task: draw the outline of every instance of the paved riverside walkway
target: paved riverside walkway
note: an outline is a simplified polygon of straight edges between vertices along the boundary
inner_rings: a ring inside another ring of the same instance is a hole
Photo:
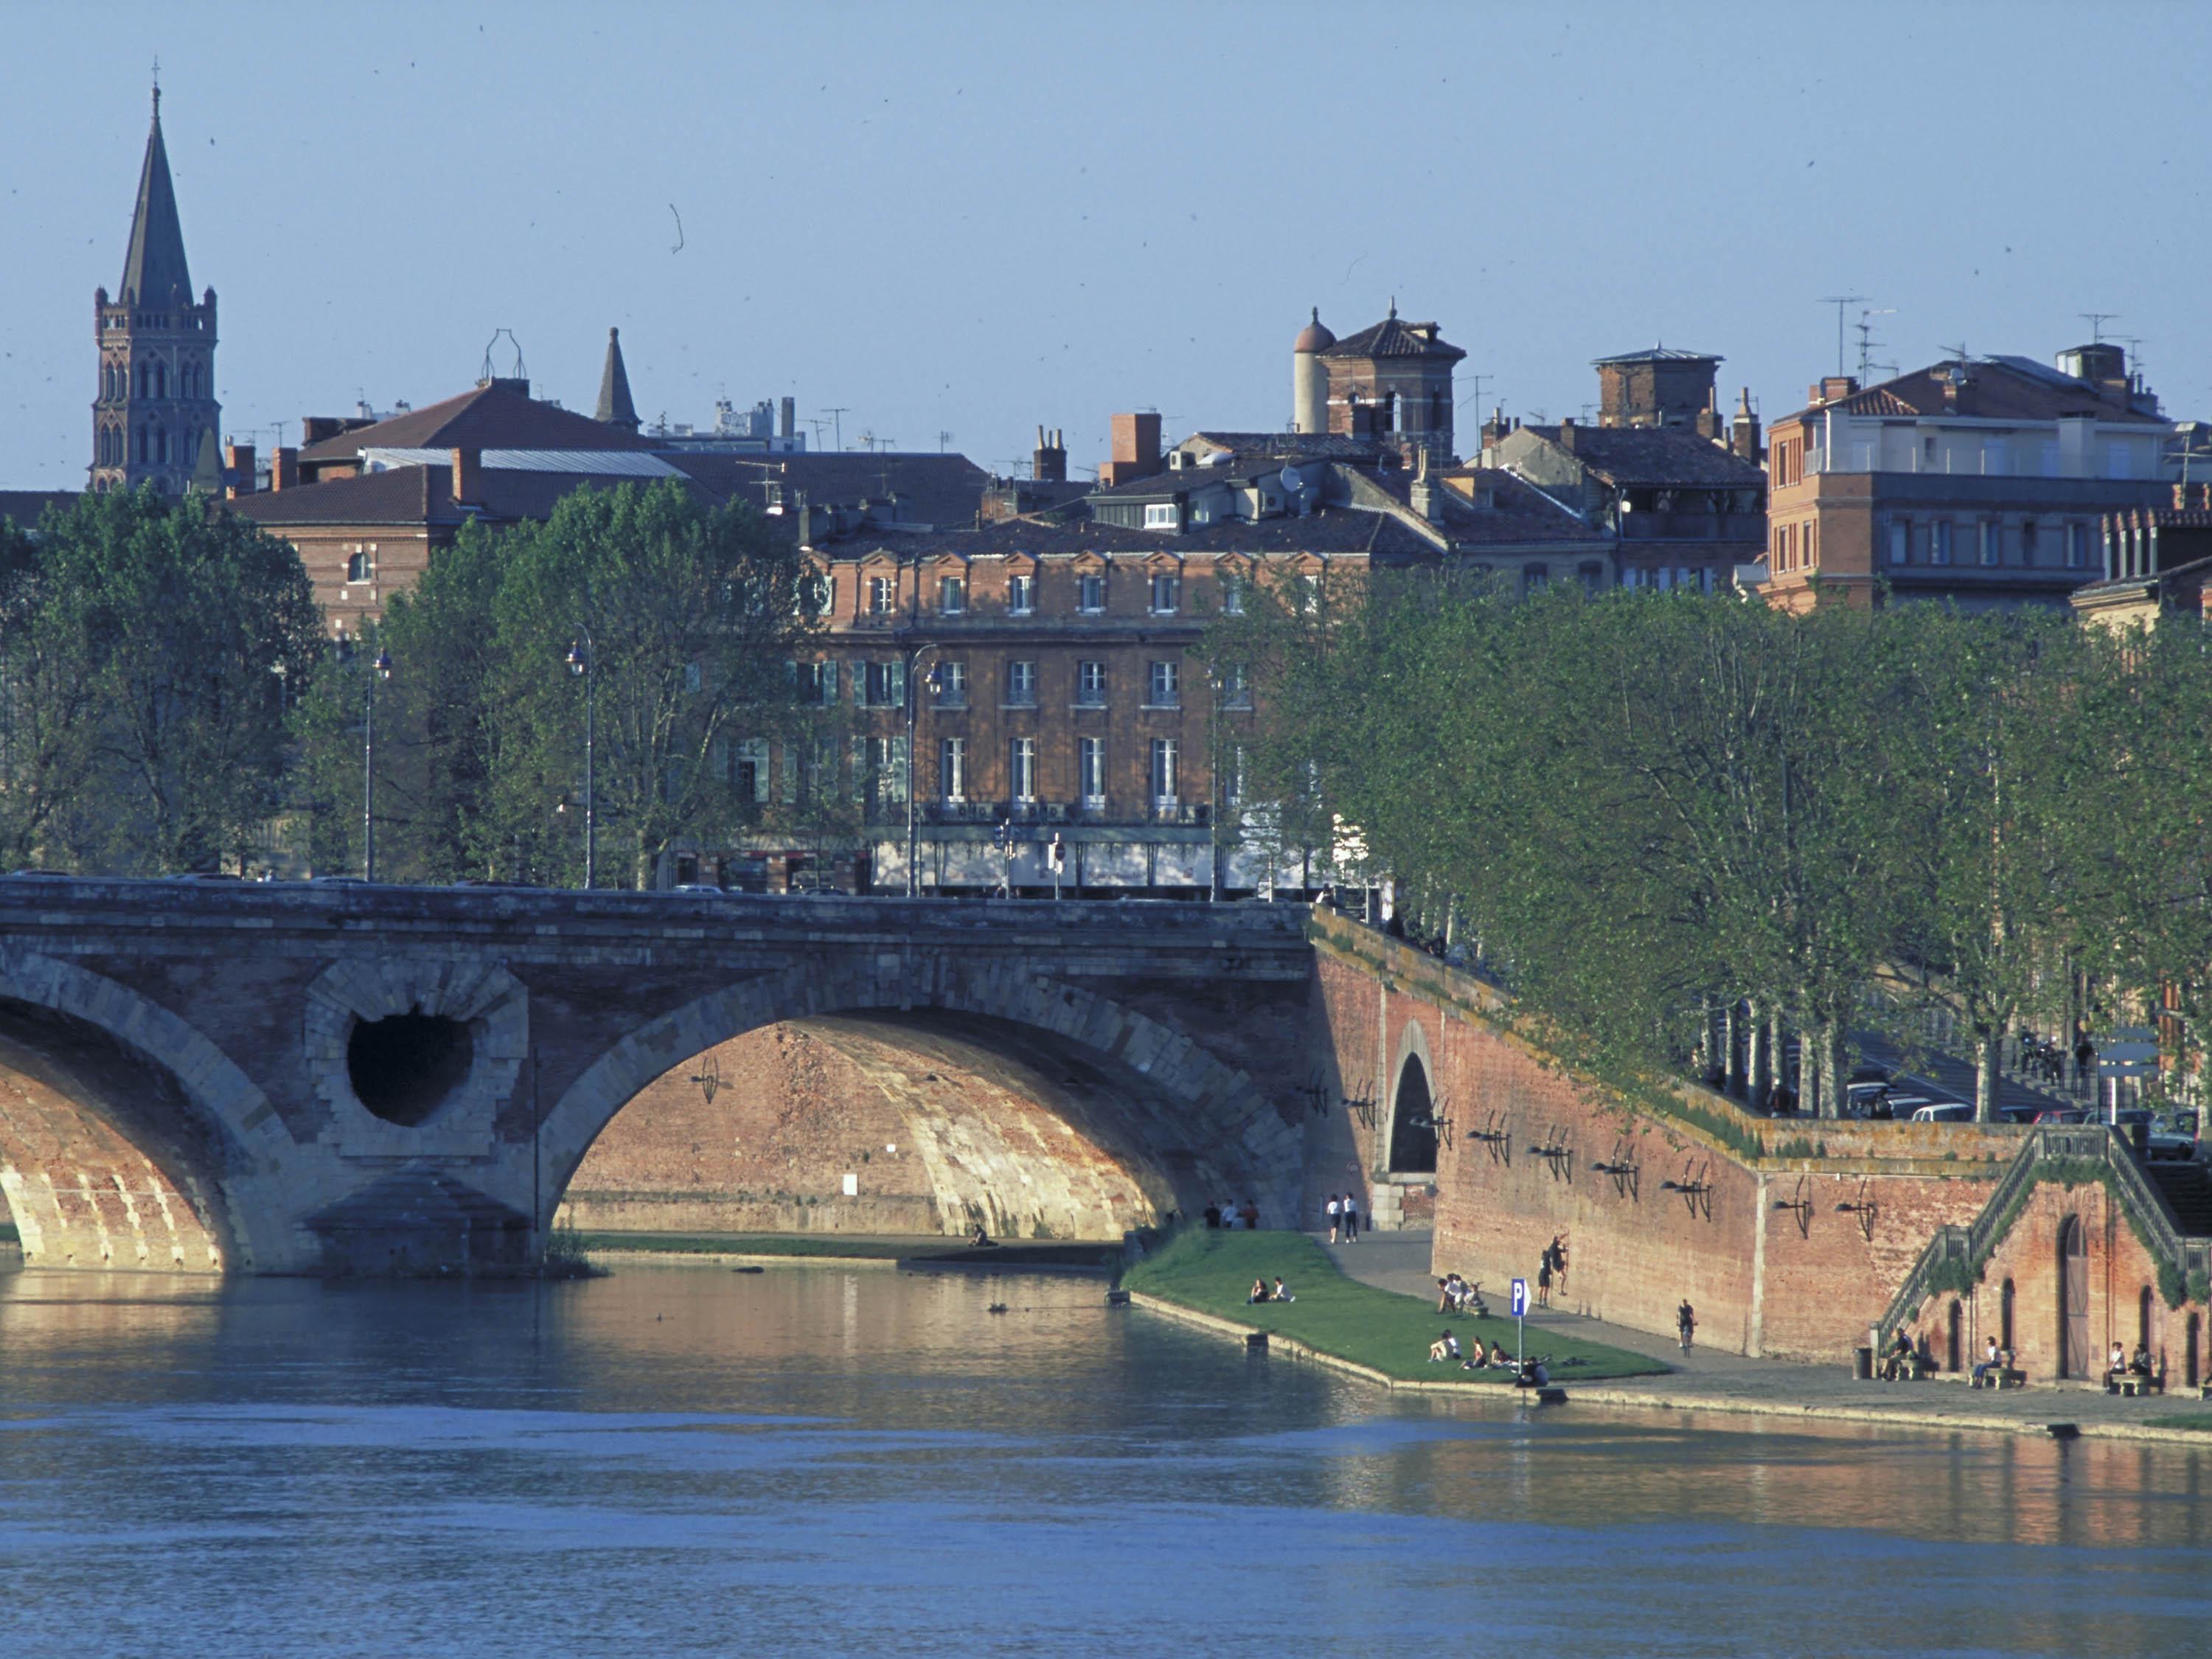
[[[1553,1377],[1573,1401],[1721,1413],[1839,1419],[1914,1426],[2042,1434],[2053,1423],[2073,1423],[2087,1436],[2179,1441],[2212,1447],[2212,1433],[2158,1427],[2150,1419],[2185,1413],[2212,1413],[2212,1407],[2178,1387],[2171,1396],[2128,1399],[2105,1394],[2100,1384],[2034,1380],[2018,1390],[1972,1389],[1961,1376],[1911,1383],[1855,1380],[1845,1363],[1808,1364],[1753,1358],[1700,1346],[1684,1356],[1673,1337],[1640,1331],[1558,1310],[1533,1310],[1528,1320],[1529,1352],[1543,1352],[1542,1331],[1552,1330],[1664,1360],[1672,1369],[1668,1376],[1577,1384],[1571,1371]],[[1435,1300],[1435,1275],[1429,1271],[1432,1235],[1426,1230],[1364,1234],[1357,1244],[1329,1246],[1325,1232],[1314,1235],[1349,1276],[1378,1288]],[[1494,1316],[1504,1316],[1508,1285],[1485,1279],[1482,1291]]]

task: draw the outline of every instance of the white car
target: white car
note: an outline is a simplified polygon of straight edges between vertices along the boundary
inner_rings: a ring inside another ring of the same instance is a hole
[[[1970,1122],[1974,1120],[1974,1109],[1971,1103],[1961,1102],[1945,1102],[1921,1106],[1913,1110],[1910,1121],[1916,1122],[1936,1123]]]

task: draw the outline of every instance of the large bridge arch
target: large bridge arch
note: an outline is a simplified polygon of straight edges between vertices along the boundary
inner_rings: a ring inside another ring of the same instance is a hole
[[[213,1043],[177,1016],[114,981],[59,957],[0,947],[0,1181],[27,1264],[213,1273],[254,1267],[257,1240],[251,1205],[240,1202],[239,1183],[254,1172],[257,1146],[284,1133],[258,1088]]]
[[[1104,1084],[1091,1097],[1120,1105],[1070,1125],[1123,1163],[1157,1211],[1192,1213],[1209,1201],[1250,1196],[1261,1208],[1264,1224],[1295,1224],[1304,1141],[1249,1077],[1224,1065],[1191,1038],[1109,997],[1060,980],[946,959],[918,986],[902,975],[810,966],[769,974],[715,990],[628,1034],[589,1065],[546,1113],[538,1136],[544,1179],[534,1198],[539,1227],[546,1226],[590,1147],[627,1105],[659,1079],[715,1047],[758,1029],[793,1022],[856,1024],[895,1042],[900,1032],[957,1039],[1011,1059],[1067,1057],[1092,1070]],[[1066,1102],[1045,1101],[1065,1116]]]

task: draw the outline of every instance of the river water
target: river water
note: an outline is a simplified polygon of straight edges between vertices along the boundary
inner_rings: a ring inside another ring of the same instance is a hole
[[[2209,1613],[2206,1453],[1863,1428],[1760,1430],[1658,1414],[1399,1399],[1126,1310],[1108,1310],[1094,1279],[648,1267],[568,1285],[351,1285],[0,1273],[0,1645],[28,1655],[1314,1655],[1351,1659],[1421,1652],[1609,1654],[2160,1654],[2200,1651]]]

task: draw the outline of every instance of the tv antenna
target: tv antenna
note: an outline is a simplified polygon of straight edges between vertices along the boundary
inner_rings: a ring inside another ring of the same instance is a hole
[[[1872,356],[1874,349],[1883,343],[1873,340],[1871,319],[1877,315],[1896,314],[1894,307],[1862,309],[1860,320],[1855,328],[1859,336],[1858,374],[1863,387],[1870,383],[1872,371],[1875,366]]]
[[[806,417],[806,423],[813,428],[816,450],[819,450],[823,427],[832,424],[827,417]]]
[[[1845,344],[1846,310],[1850,306],[1863,303],[1869,296],[1855,295],[1822,296],[1817,302],[1826,305],[1832,304],[1838,307],[1838,343],[1837,373],[1839,377],[1845,373]]]
[[[2092,344],[2101,343],[2103,339],[2102,328],[2104,324],[2119,318],[2122,313],[2076,313],[2092,323]]]
[[[945,453],[954,434],[949,429],[939,429],[936,435],[939,445],[939,454]]]
[[[1455,408],[1463,408],[1470,402],[1479,403],[1482,396],[1482,391],[1485,381],[1494,381],[1496,375],[1488,374],[1474,374],[1462,377],[1473,382],[1474,391],[1467,398],[1460,400]]]
[[[1964,366],[1970,361],[1968,349],[1963,340],[1956,345],[1940,345],[1939,349],[1947,354],[1948,358]]]
[[[836,448],[842,453],[843,447],[842,437],[842,414],[850,410],[848,407],[840,406],[828,409],[824,412],[831,419],[836,436]]]
[[[495,331],[484,350],[479,379],[487,381],[495,378],[492,353],[503,336],[514,352],[514,364],[509,379],[526,380],[527,374],[519,342],[509,329],[501,326]]]

